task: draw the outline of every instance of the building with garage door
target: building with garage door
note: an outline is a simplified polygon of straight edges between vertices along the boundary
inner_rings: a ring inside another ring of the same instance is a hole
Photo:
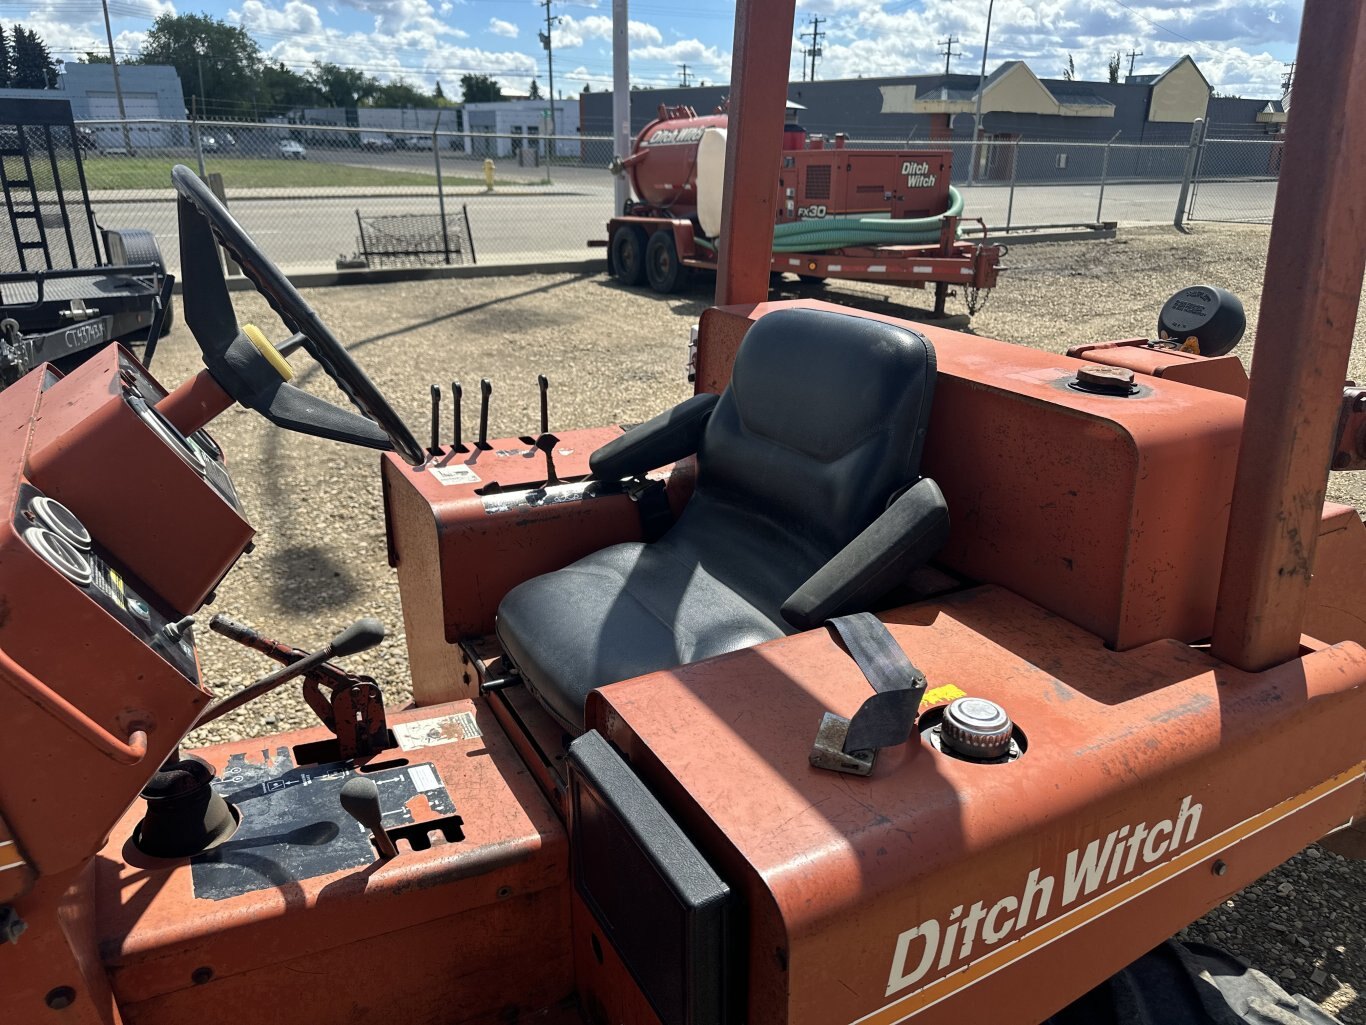
[[[142,150],[185,145],[188,140],[184,123],[187,116],[180,79],[174,67],[153,65],[119,65],[119,75],[125,115],[131,123],[129,132],[133,148]],[[58,80],[58,88],[50,90],[18,89],[0,89],[0,96],[21,99],[39,97],[67,99],[71,104],[75,121],[118,121],[119,107],[111,65],[68,62]],[[100,149],[113,150],[124,148],[124,134],[118,124],[91,124]],[[157,124],[158,120],[179,124]]]

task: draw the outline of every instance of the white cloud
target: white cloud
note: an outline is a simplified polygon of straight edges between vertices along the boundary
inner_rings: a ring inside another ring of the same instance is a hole
[[[613,34],[613,18],[601,15],[590,15],[580,19],[566,14],[555,29],[554,40],[557,48],[576,48],[591,40],[611,41]],[[657,27],[644,21],[628,20],[628,34],[631,44],[661,44],[664,36]]]
[[[495,35],[510,38],[517,38],[519,34],[519,30],[517,24],[494,17],[489,20],[489,31]]]

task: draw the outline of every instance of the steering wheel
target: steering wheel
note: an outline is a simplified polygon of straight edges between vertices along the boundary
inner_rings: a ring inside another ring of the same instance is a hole
[[[280,426],[307,434],[383,450],[391,449],[414,467],[426,462],[426,453],[383,394],[274,263],[262,251],[200,178],[182,164],[172,168],[172,180],[177,192],[185,321],[200,346],[208,373],[234,399]],[[239,326],[228,293],[217,246],[222,245],[277,314],[364,417],[318,398],[288,383],[294,372],[287,361],[254,325]]]

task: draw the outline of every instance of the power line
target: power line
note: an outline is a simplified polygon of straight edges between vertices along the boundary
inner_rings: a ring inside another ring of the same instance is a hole
[[[1134,51],[1130,50],[1127,55],[1129,59],[1129,76],[1133,77],[1134,71],[1136,57],[1144,55],[1142,51]]]
[[[938,52],[945,57],[945,74],[949,75],[951,60],[956,56],[961,56],[961,49],[955,53],[953,49],[954,45],[960,42],[959,38],[951,35],[948,39],[939,42],[946,48]]]
[[[814,82],[816,78],[816,65],[819,58],[822,54],[822,49],[820,45],[820,40],[825,33],[821,31],[820,25],[823,19],[818,15],[814,15],[811,20],[812,28],[810,32],[801,33],[800,38],[804,39],[811,37],[811,47],[804,49],[803,81],[806,81],[806,57],[810,56],[810,80]]]

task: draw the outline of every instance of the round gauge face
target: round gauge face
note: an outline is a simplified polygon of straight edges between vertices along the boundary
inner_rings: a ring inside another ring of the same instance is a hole
[[[190,441],[156,409],[145,401],[137,391],[128,391],[126,396],[129,403],[141,420],[184,460],[201,475],[206,472],[206,458],[200,446]]]
[[[23,538],[42,558],[73,582],[82,587],[89,587],[93,579],[93,565],[88,555],[54,531],[45,527],[35,526],[23,531]]]
[[[80,550],[87,551],[91,548],[91,536],[79,519],[63,504],[45,496],[34,496],[29,507],[38,523],[55,533]]]

